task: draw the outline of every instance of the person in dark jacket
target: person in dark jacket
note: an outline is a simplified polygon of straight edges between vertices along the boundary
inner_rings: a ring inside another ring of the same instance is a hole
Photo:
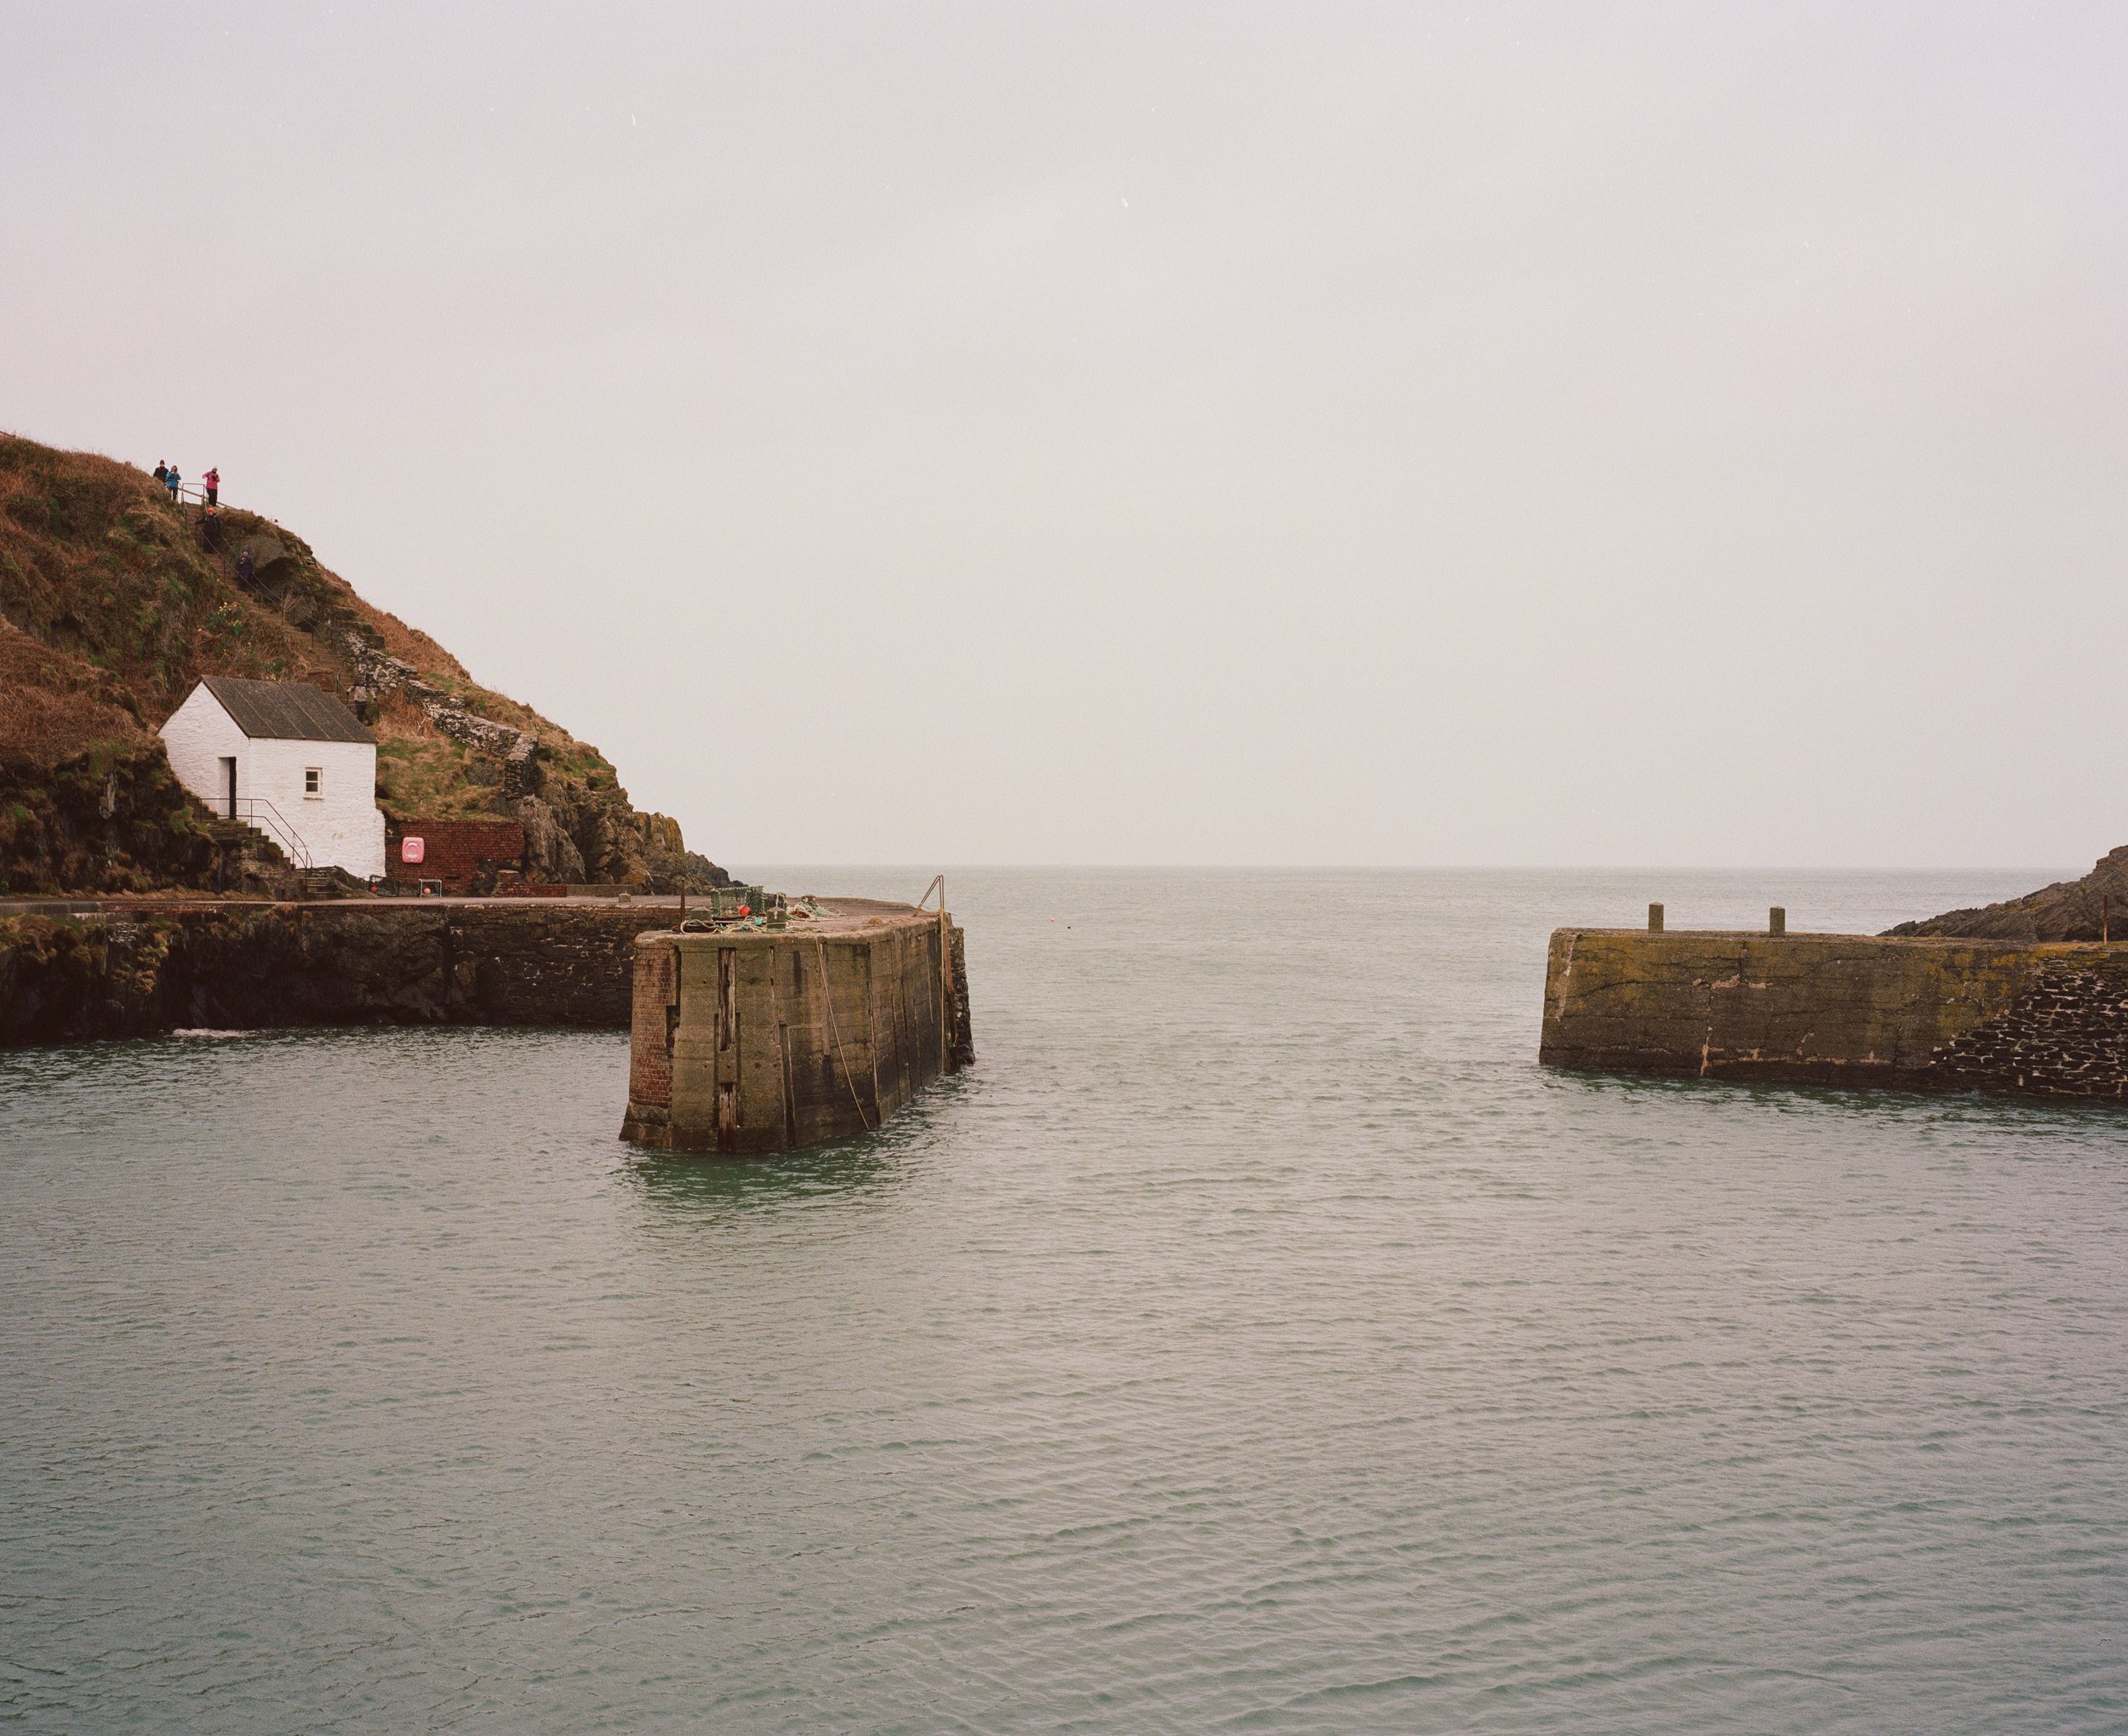
[[[240,552],[236,567],[236,574],[239,583],[249,589],[254,576],[255,562],[253,550],[248,546]]]
[[[153,474],[159,485],[167,485],[169,469],[166,462],[159,460],[154,470]]]

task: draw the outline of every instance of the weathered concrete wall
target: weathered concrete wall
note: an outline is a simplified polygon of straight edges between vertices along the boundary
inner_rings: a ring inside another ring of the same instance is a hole
[[[86,921],[28,915],[0,921],[0,1046],[156,1034],[173,1028],[451,1023],[621,1029],[628,1025],[634,938],[643,930],[672,924],[671,907],[392,901],[144,906]]]
[[[1835,935],[1560,929],[1551,938],[1540,1053],[1545,1065],[1599,1071],[2128,1102],[2128,947]]]
[[[876,1128],[932,1079],[969,1063],[973,1054],[960,931],[946,917],[916,913],[770,931],[644,934],[637,940],[630,1101],[621,1137],[668,1149],[747,1154],[797,1148]]]

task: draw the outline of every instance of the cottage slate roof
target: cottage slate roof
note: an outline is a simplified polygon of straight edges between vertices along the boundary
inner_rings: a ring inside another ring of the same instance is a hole
[[[249,738],[351,742],[374,745],[375,740],[342,701],[318,688],[301,682],[278,682],[209,675],[201,681]]]

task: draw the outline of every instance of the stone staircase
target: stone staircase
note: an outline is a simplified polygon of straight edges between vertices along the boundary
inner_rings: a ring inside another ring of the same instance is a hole
[[[369,885],[336,865],[289,871],[287,897],[306,899],[330,899],[369,894]]]
[[[290,899],[331,899],[367,894],[368,885],[337,865],[300,867],[292,863],[278,842],[267,833],[241,820],[211,815],[200,826],[204,835],[216,845],[221,858],[221,880],[225,888],[242,888],[264,896]]]
[[[297,871],[277,842],[265,833],[243,822],[215,815],[203,821],[200,829],[216,847],[220,859],[218,879],[223,889],[242,888],[278,896],[278,888]]]
[[[241,820],[215,815],[206,821],[202,830],[226,854],[238,854],[283,869],[289,866],[286,855],[277,842],[265,832]]]

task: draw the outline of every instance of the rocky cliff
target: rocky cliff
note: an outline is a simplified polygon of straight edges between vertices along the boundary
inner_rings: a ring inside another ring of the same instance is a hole
[[[2018,899],[1979,908],[1954,911],[1923,921],[1902,924],[1885,932],[1889,935],[1997,939],[2028,942],[2096,941],[2116,933],[2128,939],[2128,846],[2122,846],[2100,859],[2090,874],[2076,881],[2056,883]]]
[[[605,757],[535,711],[480,685],[435,641],[367,602],[291,532],[252,513],[224,508],[210,547],[197,508],[174,505],[150,475],[123,463],[0,434],[0,892],[82,892],[211,885],[226,859],[201,808],[176,785],[154,731],[205,673],[309,682],[348,699],[379,740],[379,803],[395,819],[506,816],[524,825],[529,878],[621,883],[664,892],[725,882],[715,864],[686,849],[677,820],[635,809]]]

